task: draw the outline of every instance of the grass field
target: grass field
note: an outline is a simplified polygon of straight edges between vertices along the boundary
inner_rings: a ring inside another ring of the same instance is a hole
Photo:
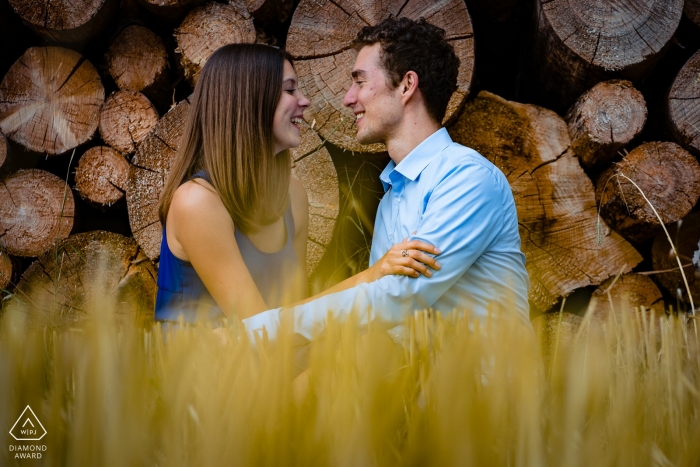
[[[62,333],[29,327],[20,309],[9,309],[0,321],[0,425],[8,432],[26,406],[30,405],[48,433],[37,443],[15,441],[8,433],[0,455],[0,465],[92,466],[367,465],[697,466],[700,462],[700,361],[694,328],[678,318],[653,319],[645,313],[622,313],[601,328],[584,321],[577,334],[558,335],[544,367],[533,331],[502,314],[480,322],[465,316],[416,314],[409,319],[400,345],[378,328],[359,333],[352,319],[342,323],[330,323],[324,336],[308,346],[299,346],[287,329],[275,345],[258,341],[255,351],[234,325],[226,329],[226,344],[206,326],[182,329],[143,328],[115,323],[109,303],[99,303],[85,325]],[[11,447],[23,444],[46,445],[40,460],[16,459]]]

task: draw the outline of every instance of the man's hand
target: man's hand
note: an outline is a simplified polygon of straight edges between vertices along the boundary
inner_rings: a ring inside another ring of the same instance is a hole
[[[431,269],[438,270],[442,267],[437,260],[428,254],[438,255],[440,251],[438,248],[425,242],[417,240],[408,241],[405,239],[400,243],[394,244],[388,252],[366,271],[372,281],[376,280],[387,275],[403,275],[416,278],[422,274],[427,277],[431,277],[432,273]]]

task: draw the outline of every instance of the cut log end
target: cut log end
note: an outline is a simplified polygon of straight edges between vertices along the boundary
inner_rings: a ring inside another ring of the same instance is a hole
[[[619,314],[623,312],[634,313],[643,307],[646,311],[651,312],[657,317],[665,316],[665,307],[661,292],[654,282],[647,275],[633,274],[625,274],[618,277],[611,277],[600,285],[592,294],[592,298],[596,299],[597,304],[593,312],[592,318],[601,322],[611,319],[611,312]]]
[[[60,154],[76,147],[91,138],[97,128],[100,110],[104,100],[104,89],[96,69],[81,55],[71,50],[57,47],[31,47],[12,66],[0,84],[0,128],[7,137],[31,150],[52,155]]]
[[[700,31],[700,0],[685,0],[684,5],[683,13],[690,22]]]
[[[115,39],[110,46],[106,54],[108,70],[118,87],[123,90],[138,91],[145,91],[146,93],[161,84],[162,81],[167,79],[167,51],[160,37],[145,27],[137,25],[129,25]]]
[[[252,19],[243,15],[239,9],[232,5],[226,5],[212,2],[204,6],[196,8],[189,13],[175,33],[178,46],[176,50],[181,56],[180,61],[184,69],[185,75],[191,83],[195,84],[200,70],[212,53],[222,46],[233,43],[256,43],[256,32]]]
[[[117,150],[125,154],[132,153],[139,142],[143,140],[158,122],[158,115],[156,110],[149,100],[141,93],[133,91],[118,91],[111,95],[105,103],[100,115],[99,126],[100,134],[105,142]]]
[[[664,224],[675,222],[689,213],[700,197],[700,166],[695,158],[677,144],[668,142],[654,142],[643,144],[633,150],[620,162],[603,173],[597,183],[596,196],[601,216],[618,232],[626,238],[637,243],[643,243],[652,238],[661,229],[659,220],[654,210],[659,214]],[[634,181],[638,188],[625,177]]]
[[[667,119],[671,134],[675,141],[699,157],[700,154],[700,50],[691,57],[679,72],[671,88],[667,105],[668,111]]]
[[[10,284],[13,272],[13,266],[12,262],[10,258],[7,254],[0,250],[0,291],[6,290]]]
[[[112,148],[104,146],[97,146],[90,149],[83,154],[79,161],[75,174],[76,189],[80,194],[82,198],[101,207],[109,207],[124,198],[129,172],[129,164],[121,154]]]
[[[0,134],[0,168],[1,170],[6,161],[8,152],[7,141],[3,133],[1,131]]]
[[[631,82],[623,80],[611,80],[598,84],[581,96],[568,112],[565,118],[567,122],[573,149],[583,165],[592,168],[604,168],[610,164],[620,150],[641,133],[647,118],[647,109],[643,95],[633,87]]]
[[[179,23],[192,8],[203,5],[208,0],[138,0],[141,5],[149,12],[158,18],[170,24]]]
[[[88,310],[111,311],[120,319],[141,324],[152,321],[155,303],[156,273],[154,266],[142,253],[135,241],[114,233],[99,231],[94,231],[71,236],[60,242],[31,265],[23,275],[17,287],[18,294],[31,323],[37,327],[49,327],[60,330],[79,325],[88,315]]]
[[[9,254],[26,257],[36,257],[48,250],[55,241],[67,238],[73,226],[74,201],[72,192],[65,182],[54,175],[38,169],[31,169],[18,172],[0,182],[0,232],[4,232],[1,243]]]

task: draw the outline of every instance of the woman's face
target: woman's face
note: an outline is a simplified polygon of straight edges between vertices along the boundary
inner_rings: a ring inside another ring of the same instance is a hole
[[[309,106],[310,102],[301,92],[298,88],[297,76],[295,70],[289,62],[285,59],[284,64],[282,91],[281,96],[274,114],[273,126],[274,148],[275,154],[290,148],[296,147],[301,143],[300,126],[302,123],[303,111]]]

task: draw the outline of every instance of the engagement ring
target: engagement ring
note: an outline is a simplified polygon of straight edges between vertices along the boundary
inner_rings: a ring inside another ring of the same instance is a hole
[[[408,250],[402,250],[401,253],[403,257],[405,257],[409,255],[408,252]]]

